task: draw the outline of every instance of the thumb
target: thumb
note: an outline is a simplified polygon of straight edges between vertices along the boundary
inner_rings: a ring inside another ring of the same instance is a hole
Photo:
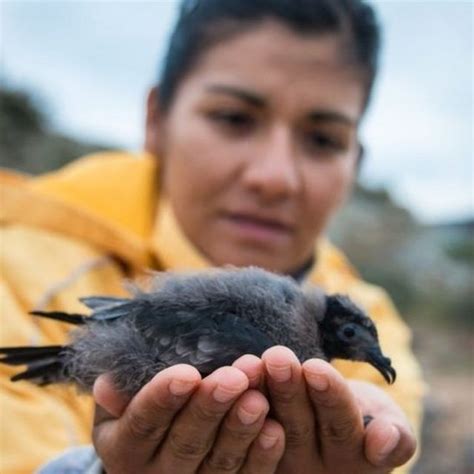
[[[107,419],[120,417],[124,411],[129,402],[131,397],[116,390],[114,386],[112,378],[110,374],[101,374],[96,380],[93,387],[93,396],[96,403],[96,413],[95,422],[96,424]]]

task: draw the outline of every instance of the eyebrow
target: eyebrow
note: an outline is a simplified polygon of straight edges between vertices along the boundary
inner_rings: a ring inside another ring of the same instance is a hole
[[[318,110],[319,111],[314,111],[309,114],[310,121],[317,122],[338,122],[343,123],[347,125],[353,126],[357,126],[357,121],[344,114],[332,111]]]
[[[206,85],[206,92],[232,96],[244,101],[251,105],[259,108],[263,108],[267,105],[267,101],[261,96],[251,91],[234,86],[215,84]],[[328,110],[316,110],[309,112],[308,117],[311,122],[337,122],[352,126],[357,126],[357,121],[341,113]]]
[[[262,108],[267,104],[264,98],[250,91],[233,86],[223,85],[214,85],[212,84],[205,87],[208,92],[233,96],[246,102],[258,108]]]

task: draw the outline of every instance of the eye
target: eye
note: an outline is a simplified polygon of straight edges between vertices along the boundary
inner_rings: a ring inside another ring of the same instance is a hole
[[[240,134],[248,132],[255,126],[256,122],[255,118],[250,114],[242,111],[232,110],[220,110],[216,111],[213,111],[208,114],[209,119],[218,126],[225,130],[224,131],[236,134]]]
[[[318,131],[311,131],[306,133],[304,139],[306,147],[309,153],[314,154],[328,154],[332,153],[341,152],[345,150],[345,144],[338,138],[329,133],[316,130]]]
[[[349,339],[354,337],[355,336],[355,332],[354,328],[350,327],[346,327],[343,329],[343,333],[345,337]]]
[[[342,340],[347,341],[351,341],[356,337],[358,333],[358,329],[356,325],[350,323],[342,326],[339,332],[339,336]]]

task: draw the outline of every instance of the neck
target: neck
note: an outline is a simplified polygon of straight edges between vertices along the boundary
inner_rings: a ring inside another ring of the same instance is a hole
[[[312,257],[298,269],[295,271],[289,274],[293,279],[299,283],[300,283],[304,280],[308,273],[310,271],[314,264],[315,259],[314,256],[310,256]]]

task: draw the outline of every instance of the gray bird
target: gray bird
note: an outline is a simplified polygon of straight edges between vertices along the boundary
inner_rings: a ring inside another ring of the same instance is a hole
[[[167,367],[180,363],[192,364],[204,376],[217,368],[232,363],[243,354],[261,355],[266,349],[275,345],[283,345],[292,349],[301,361],[316,357],[330,361],[335,358],[368,362],[379,370],[388,383],[394,383],[396,375],[390,360],[381,353],[376,329],[371,319],[347,297],[342,295],[326,295],[317,287],[300,287],[292,278],[278,275],[253,267],[242,269],[229,269],[183,274],[159,273],[152,280],[151,289],[145,292],[135,288],[133,298],[87,297],[80,300],[93,311],[90,315],[35,311],[31,314],[81,326],[71,332],[71,344],[60,346],[0,348],[0,362],[11,365],[27,365],[27,370],[11,377],[13,381],[26,379],[41,385],[62,382],[74,382],[83,390],[90,391],[97,377],[104,373],[111,373],[118,390],[133,395],[158,372]]]

